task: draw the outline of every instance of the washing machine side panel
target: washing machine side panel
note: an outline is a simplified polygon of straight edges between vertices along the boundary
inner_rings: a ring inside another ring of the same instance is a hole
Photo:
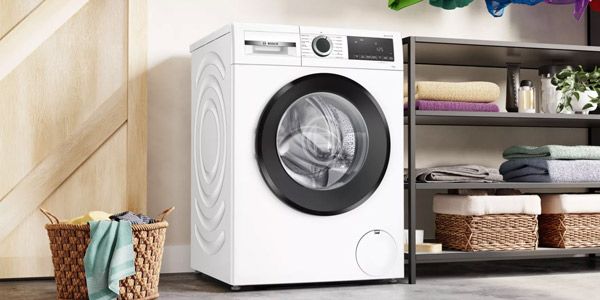
[[[235,96],[234,109],[235,123],[234,173],[235,189],[234,206],[233,285],[246,285],[382,279],[403,277],[403,160],[402,71],[391,71],[301,67],[234,65]],[[374,95],[384,113],[390,128],[391,142],[391,155],[386,173],[378,189],[360,206],[346,213],[332,216],[317,216],[301,212],[287,205],[271,192],[261,176],[255,154],[256,130],[260,116],[266,104],[277,91],[288,83],[300,77],[316,73],[333,73],[347,77],[359,83]],[[357,263],[356,252],[358,244],[362,237],[372,230],[383,230],[393,237],[398,247],[398,257],[385,274],[374,276],[363,272]]]
[[[192,94],[191,117],[191,259],[191,268],[227,283],[231,283],[232,255],[232,189],[233,185],[232,170],[232,138],[233,134],[232,113],[232,34],[228,33],[192,52]]]

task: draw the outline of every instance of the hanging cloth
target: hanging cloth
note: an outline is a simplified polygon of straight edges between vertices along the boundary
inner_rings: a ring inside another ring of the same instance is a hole
[[[442,8],[448,10],[452,10],[456,8],[461,8],[466,6],[470,4],[473,0],[429,0],[430,5]]]
[[[580,19],[586,10],[587,7],[590,0],[545,0],[543,1],[549,4],[561,5],[574,4],[574,8],[573,13],[574,17],[578,20],[580,20]]]
[[[495,17],[501,17],[503,14],[506,7],[511,4],[523,4],[533,6],[541,2],[544,2],[544,0],[486,0],[486,5],[489,12],[491,14]]]
[[[406,7],[420,2],[424,0],[388,0],[388,6],[389,8],[397,11]]]

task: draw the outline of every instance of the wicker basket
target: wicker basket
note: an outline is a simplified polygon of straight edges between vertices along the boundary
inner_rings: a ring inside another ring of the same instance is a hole
[[[585,214],[543,214],[539,216],[540,228],[540,246],[560,248],[573,248],[596,247],[600,247],[600,213],[587,213]]]
[[[438,242],[442,244],[444,248],[463,251],[491,251],[514,250],[536,250],[538,239],[537,226],[538,228],[537,215],[515,214],[502,214],[475,216],[468,216],[441,214],[436,214],[436,238]]]
[[[40,209],[51,222],[45,226],[49,237],[57,289],[57,299],[88,299],[88,296],[83,259],[90,240],[89,225],[76,225],[60,223],[58,218],[44,209]],[[164,219],[174,208],[169,208],[159,215],[156,223],[132,225],[133,243],[135,254],[135,268],[136,274],[128,277],[120,281],[120,294],[119,299],[154,299],[159,297],[158,290],[159,277],[166,231],[168,224]]]

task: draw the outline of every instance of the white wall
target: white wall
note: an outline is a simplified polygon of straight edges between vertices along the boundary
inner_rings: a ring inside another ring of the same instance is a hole
[[[187,271],[189,251],[190,168],[190,66],[189,45],[206,34],[232,21],[241,22],[272,23],[389,30],[400,31],[404,35],[410,35],[557,43],[586,44],[585,21],[577,22],[572,16],[572,7],[541,4],[535,7],[519,5],[511,6],[502,18],[495,18],[487,13],[484,1],[477,0],[466,8],[449,11],[430,6],[426,1],[398,12],[387,9],[387,0],[149,0],[148,52],[149,74],[148,78],[149,114],[149,211],[155,214],[164,208],[173,205],[177,208],[170,221],[163,272]],[[501,161],[501,150],[507,146],[520,143],[527,144],[561,143],[572,144],[585,142],[585,130],[550,130],[511,128],[467,128],[459,127],[441,128],[431,127],[419,130],[420,137],[418,141],[419,166],[449,163],[478,163],[496,167]],[[488,80],[504,85],[505,74],[498,69],[422,67],[418,71],[421,79]],[[424,212],[430,211],[430,194],[425,193],[418,198]],[[423,215],[418,223],[431,233],[430,215]],[[525,76],[534,79],[538,75],[529,71]]]

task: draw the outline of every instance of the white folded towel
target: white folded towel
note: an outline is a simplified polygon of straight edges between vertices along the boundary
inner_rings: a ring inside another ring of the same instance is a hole
[[[493,214],[524,214],[537,215],[541,214],[541,201],[539,195],[519,195],[499,196],[493,195],[483,196],[461,195],[436,194],[433,198],[433,213],[459,215],[468,216],[473,215],[477,216]]]
[[[600,213],[600,194],[545,194],[541,195],[542,203],[542,214],[555,214],[578,213]]]

